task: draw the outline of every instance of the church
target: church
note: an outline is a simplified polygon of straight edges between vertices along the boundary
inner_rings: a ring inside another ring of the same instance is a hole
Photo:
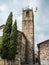
[[[17,47],[16,56],[14,61],[12,61],[12,65],[27,65],[25,64],[29,65],[33,65],[35,60],[34,57],[34,14],[32,9],[28,8],[26,10],[25,8],[22,12],[22,31],[18,31],[18,42]],[[3,64],[1,65],[4,65],[4,61],[2,61]],[[8,65],[7,61],[6,64],[7,65]],[[4,25],[3,26],[4,28]]]
[[[33,65],[34,64],[34,14],[33,14],[33,10],[28,8],[24,10],[23,10],[23,12],[22,12],[22,32],[18,31],[18,35],[20,35],[18,36],[18,45],[17,46],[16,58],[15,58],[16,63],[14,64],[19,63],[20,65],[29,64],[29,65]],[[16,60],[16,59],[18,59]],[[18,61],[17,61],[18,60]]]

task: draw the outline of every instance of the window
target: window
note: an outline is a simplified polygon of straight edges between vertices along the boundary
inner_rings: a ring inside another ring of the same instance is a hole
[[[26,17],[29,17],[29,11],[26,12]]]

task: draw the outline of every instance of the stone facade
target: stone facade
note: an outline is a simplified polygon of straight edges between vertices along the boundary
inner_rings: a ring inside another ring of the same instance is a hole
[[[0,59],[0,65],[4,65],[4,60]]]
[[[18,61],[18,65],[20,64],[22,65],[25,64],[31,64],[32,65],[33,64],[34,50],[34,19],[33,10],[31,9],[25,9],[24,11],[23,9],[22,18],[22,32],[18,31],[18,36],[19,34],[18,39],[18,41],[17,52],[15,60],[16,63],[15,64],[17,65],[17,63]],[[20,59],[17,61],[18,57]]]
[[[25,41],[22,36],[22,43],[24,43],[26,45],[27,45],[26,51],[28,52],[26,53],[28,57],[27,58],[26,64],[27,63],[32,63],[33,65],[33,57],[34,45],[34,19],[33,10],[28,8],[28,9],[23,10],[22,17],[22,31],[25,35],[27,39],[27,42],[25,43],[24,42]]]
[[[38,56],[40,61],[39,62],[40,65],[49,65],[49,40],[47,40],[38,44]]]

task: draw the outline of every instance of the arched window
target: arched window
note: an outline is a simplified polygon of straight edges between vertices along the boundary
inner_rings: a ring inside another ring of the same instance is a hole
[[[26,12],[26,17],[29,17],[29,11]]]

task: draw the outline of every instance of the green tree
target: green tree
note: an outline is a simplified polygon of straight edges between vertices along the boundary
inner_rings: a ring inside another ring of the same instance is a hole
[[[1,55],[1,43],[0,45],[0,57]]]
[[[18,38],[17,26],[16,19],[13,25],[10,37],[10,41],[9,50],[9,55],[8,53],[9,57],[9,60],[11,60],[15,59],[16,51],[16,49]]]
[[[2,50],[1,55],[1,56],[3,59],[7,59],[8,61],[8,51],[9,47],[8,49],[10,42],[10,36],[12,28],[12,15],[13,17],[12,13],[11,11],[7,19],[6,24],[3,30],[3,34],[2,41],[2,47],[1,52]]]

